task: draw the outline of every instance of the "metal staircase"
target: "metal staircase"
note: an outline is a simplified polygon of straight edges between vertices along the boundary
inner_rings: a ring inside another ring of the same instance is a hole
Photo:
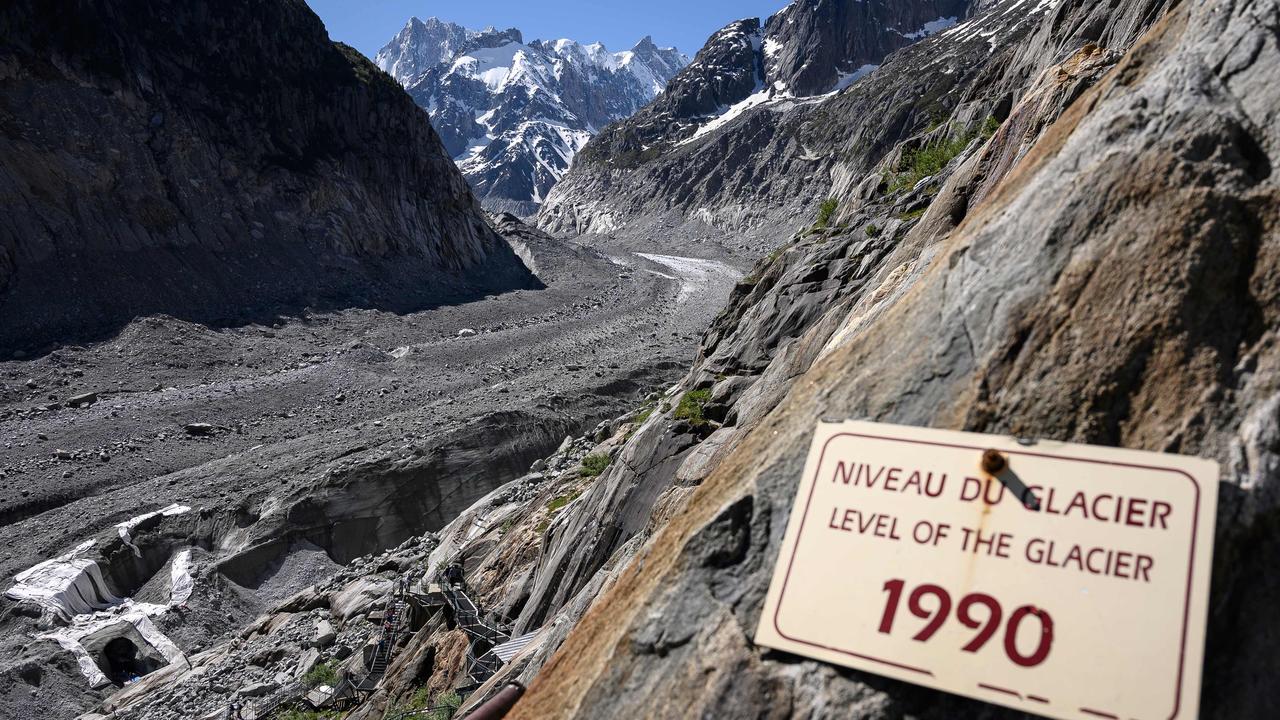
[[[503,664],[502,660],[493,652],[493,648],[506,642],[511,638],[508,634],[484,622],[479,609],[463,590],[456,588],[447,588],[442,591],[445,600],[452,610],[458,626],[466,633],[470,640],[467,656],[469,676],[473,687],[482,684],[498,672]]]
[[[406,578],[384,604],[384,621],[378,636],[378,643],[363,675],[359,677],[347,676],[324,701],[308,700],[314,704],[355,703],[378,688],[394,658],[398,641],[411,629],[410,617],[415,605],[424,608],[448,606],[458,628],[462,629],[469,640],[466,659],[469,684],[457,690],[464,697],[498,673],[504,663],[529,641],[534,633],[513,640],[501,624],[505,618],[490,621],[460,585],[427,583],[423,578],[420,585],[411,586]],[[263,718],[288,703],[297,701],[307,691],[301,682],[294,682],[266,699],[253,709],[251,718]],[[402,712],[398,717],[408,718],[428,715],[438,708]]]
[[[410,607],[405,596],[397,593],[388,602],[384,611],[384,619],[389,613],[392,618],[389,624],[384,624],[377,647],[365,675],[359,682],[353,683],[354,690],[361,693],[370,692],[377,688],[390,664],[399,637],[407,629]]]

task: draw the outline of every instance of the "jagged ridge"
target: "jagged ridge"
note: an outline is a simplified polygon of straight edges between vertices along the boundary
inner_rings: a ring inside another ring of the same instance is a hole
[[[378,56],[378,64],[401,81],[420,105],[428,110],[449,151],[488,208],[531,216],[572,162],[577,152],[600,127],[630,115],[662,91],[668,79],[688,62],[675,48],[658,48],[648,36],[628,51],[613,54],[598,43],[586,45],[567,39],[525,42],[519,29],[472,31],[433,18],[424,23],[415,18]]]

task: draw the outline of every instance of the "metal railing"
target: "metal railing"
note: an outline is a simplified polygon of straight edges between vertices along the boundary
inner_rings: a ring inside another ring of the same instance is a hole
[[[502,661],[492,652],[492,648],[510,639],[508,634],[487,624],[480,616],[479,609],[461,589],[450,588],[443,591],[444,597],[452,609],[459,626],[471,639],[467,654],[469,676],[474,684],[481,684],[497,673],[503,665]],[[476,653],[477,645],[483,649],[480,653]]]
[[[305,686],[301,681],[294,681],[278,689],[267,698],[256,705],[251,709],[252,715],[246,720],[261,720],[268,717],[285,704],[295,701],[303,695]]]

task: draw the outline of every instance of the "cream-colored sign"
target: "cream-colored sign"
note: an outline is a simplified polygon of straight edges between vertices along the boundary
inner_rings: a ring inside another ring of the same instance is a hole
[[[1197,716],[1219,471],[1214,462],[1182,456],[1051,442],[1024,445],[1011,438],[860,422],[818,425],[756,635],[758,644],[1055,718],[1146,720],[1190,719]]]

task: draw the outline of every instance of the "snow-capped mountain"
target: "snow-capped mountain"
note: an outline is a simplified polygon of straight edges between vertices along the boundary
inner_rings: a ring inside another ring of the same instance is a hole
[[[775,107],[841,90],[875,69],[887,54],[955,25],[967,13],[973,0],[831,0],[797,0],[763,22],[753,17],[734,22],[713,34],[687,67],[673,77],[661,97],[593,142],[583,159],[633,163],[638,153],[648,150],[652,155],[676,145],[709,135],[746,113],[763,106]]]
[[[809,115],[805,107],[815,108],[869,77],[890,54],[930,37],[947,32],[986,0],[796,0],[766,20],[748,18],[731,23],[712,35],[690,63],[672,78],[660,96],[625,120],[601,129],[580,152],[572,169],[539,208],[538,227],[557,233],[648,233],[688,224],[696,236],[698,223],[776,237],[778,218],[810,216],[831,184],[814,178],[815,161],[827,155],[812,152],[798,136],[836,126],[826,117]],[[904,119],[885,116],[885,128],[901,128]],[[848,147],[862,147],[866,139],[842,138]],[[839,154],[844,145],[830,145],[830,156]]]
[[[568,39],[526,42],[518,29],[474,31],[432,18],[424,22],[415,18],[376,56],[376,63],[403,84],[415,100],[428,111],[447,148],[487,208],[531,216],[556,182],[566,173],[576,153],[604,125],[630,116],[662,92],[668,82],[689,60],[674,48],[658,48],[648,36],[626,52],[609,52],[601,43],[584,44]]]
[[[406,25],[375,57],[376,64],[403,84],[441,62],[450,59],[472,39],[479,34],[462,26],[431,17],[423,21],[414,16]]]

